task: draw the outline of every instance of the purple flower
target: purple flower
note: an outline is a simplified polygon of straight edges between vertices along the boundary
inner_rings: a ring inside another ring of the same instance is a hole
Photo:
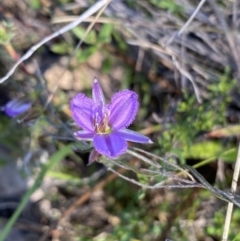
[[[14,99],[10,101],[1,109],[10,117],[15,117],[19,115],[20,115],[25,112],[30,108],[32,104],[30,102],[21,100],[19,99]]]
[[[116,93],[111,99],[110,104],[106,104],[102,89],[97,79],[95,78],[92,91],[92,100],[81,93],[77,94],[70,102],[73,118],[78,125],[83,129],[74,133],[75,137],[80,140],[93,141],[94,151],[90,154],[89,165],[101,155],[107,156],[109,158],[114,158],[126,152],[127,148],[127,141],[142,143],[153,143],[148,137],[133,131],[126,129],[134,120],[138,109],[138,97],[135,92],[128,90],[124,90]]]

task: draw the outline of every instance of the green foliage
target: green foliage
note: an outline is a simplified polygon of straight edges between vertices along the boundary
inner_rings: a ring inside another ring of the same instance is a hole
[[[112,39],[111,34],[112,36],[113,29],[113,25],[111,24],[104,24],[100,30],[98,38],[98,42],[99,44],[110,43]]]
[[[183,7],[181,6],[182,5],[176,4],[175,0],[150,0],[150,3],[157,7],[164,9],[176,14],[180,14],[183,10]]]
[[[222,209],[218,211],[214,213],[215,214],[211,224],[206,228],[206,232],[207,234],[212,236],[213,237],[217,240],[221,240],[222,232],[223,234],[223,222],[224,224],[226,214],[224,209],[223,211]],[[234,209],[231,222],[231,227],[229,231],[229,240],[233,240],[238,234],[239,230],[240,216],[240,210],[238,209]]]
[[[78,49],[75,55],[76,55],[76,57],[79,63],[83,63],[86,62],[89,57],[96,52],[97,52],[98,48],[95,46],[91,46],[87,48],[82,50],[83,49]]]
[[[87,30],[82,27],[78,26],[72,29],[73,34],[78,38],[88,45],[76,51],[75,55],[79,63],[83,63],[87,61],[89,57],[100,49],[101,49],[102,45],[107,44],[105,43],[110,43],[112,39],[113,25],[111,24],[104,24],[98,32],[96,30],[92,30],[87,34],[86,35],[86,31]],[[61,43],[56,43],[51,46],[51,50],[55,53],[60,54],[71,54],[75,47],[66,42],[59,42]]]
[[[128,212],[129,211],[122,212],[120,216],[121,220],[121,225],[117,225],[114,229],[112,236],[110,240],[128,241],[131,240],[152,240],[158,236],[161,232],[161,226],[159,222],[153,222],[153,220],[151,220],[151,217],[147,217],[147,213],[143,212],[144,208],[140,208],[136,211]]]
[[[122,36],[119,32],[115,31],[113,31],[113,34],[112,32],[115,41],[117,42],[118,46],[119,49],[123,51],[126,51],[127,49],[127,45]]]
[[[8,44],[13,37],[14,37],[15,33],[15,28],[13,24],[14,23],[10,23],[3,21],[1,21],[0,24],[0,44],[4,44],[2,45]]]
[[[218,83],[215,83],[208,86],[209,90],[209,97],[201,104],[197,103],[195,96],[190,96],[186,93],[184,93],[183,100],[178,103],[177,110],[175,116],[175,124],[166,124],[165,129],[162,134],[158,139],[158,144],[160,148],[159,153],[173,152],[177,154],[182,161],[187,158],[205,159],[212,157],[218,157],[225,158],[226,161],[235,161],[235,154],[221,156],[221,153],[225,152],[229,147],[223,148],[221,142],[215,141],[208,142],[204,141],[195,143],[196,137],[202,132],[212,131],[215,126],[224,126],[226,123],[225,114],[227,105],[230,102],[229,93],[235,84],[234,80],[229,79],[229,72],[227,69],[224,74],[220,79]]]
[[[208,89],[210,90],[212,98],[213,97],[223,97],[225,101],[229,101],[231,97],[230,98],[229,91],[236,85],[236,81],[234,79],[230,79],[230,71],[229,67],[226,67],[224,74],[221,76],[220,80],[215,83],[208,85]]]
[[[69,46],[69,44],[65,42],[59,42],[61,43],[56,43],[51,46],[51,50],[55,53],[58,54],[62,54],[71,53],[72,49],[73,50],[71,46]]]
[[[78,26],[74,28],[73,27],[72,31],[77,38],[78,36],[78,38],[83,40],[84,43],[91,44],[96,44],[97,40],[96,31],[92,30],[86,34],[86,30],[82,27]]]
[[[40,0],[31,0],[30,3],[29,3],[32,9],[39,10],[40,9],[42,5]]]
[[[240,232],[234,237],[233,241],[239,241],[240,239]]]
[[[106,74],[110,72],[112,65],[111,57],[109,56],[106,57],[108,58],[105,58],[102,64],[102,70],[104,74]]]
[[[224,149],[222,145],[220,142],[214,141],[203,141],[205,142],[200,142],[192,144],[189,148],[186,147],[183,151],[182,155],[184,158],[203,159],[214,158],[215,156],[215,159],[220,158],[222,159],[220,160],[231,162],[231,161],[235,161],[237,156],[237,151],[235,148],[233,152],[229,153],[224,153],[230,148],[224,147]]]

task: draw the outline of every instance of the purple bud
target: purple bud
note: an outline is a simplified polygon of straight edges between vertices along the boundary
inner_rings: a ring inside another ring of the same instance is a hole
[[[10,101],[3,107],[3,110],[7,116],[11,117],[15,117],[20,115],[28,110],[31,106],[32,105],[31,102],[18,99],[14,99]]]

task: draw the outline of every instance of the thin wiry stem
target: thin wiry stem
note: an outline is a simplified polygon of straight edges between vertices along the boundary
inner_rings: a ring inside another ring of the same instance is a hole
[[[132,148],[135,150],[143,153],[147,155],[158,159],[170,166],[172,166],[178,170],[179,170],[191,178],[191,180],[194,180],[194,178],[185,170],[181,167],[173,163],[168,161],[163,158],[159,157],[158,156],[151,153],[150,153],[138,148]],[[129,152],[129,149],[128,152],[129,154],[134,155],[139,158],[140,158],[142,161],[144,157],[140,155],[138,156],[136,156],[136,153],[134,152]],[[153,162],[149,163],[153,165]],[[160,168],[162,167],[160,164]],[[146,158],[145,158],[145,159],[149,160]],[[154,163],[155,165],[157,164],[155,163]]]
[[[143,157],[145,156],[140,155],[137,153],[128,149],[127,152],[129,154],[143,161],[148,164],[157,168],[160,168],[161,170],[162,166],[161,165],[155,162],[153,162],[147,158]],[[138,150],[137,147],[136,150]]]
[[[162,185],[162,183],[160,183],[153,185],[149,185],[140,183],[137,181],[131,178],[129,178],[119,173],[113,169],[109,167],[108,166],[108,170],[114,173],[125,180],[143,188],[150,189],[151,189],[168,188],[166,189],[175,188],[189,188],[198,187],[202,187],[203,186],[198,183],[187,184],[178,184]]]
[[[193,87],[197,100],[200,103],[202,103],[202,100],[197,86],[194,80],[194,79],[190,73],[183,68],[177,59],[173,56],[172,57],[173,63],[174,63],[176,67],[182,75],[186,77],[191,83]]]
[[[116,160],[112,159],[111,162],[118,166],[127,170],[130,170],[136,173],[142,174],[148,176],[152,176],[152,177],[156,176],[160,176],[167,177],[173,180],[184,183],[191,184],[189,185],[195,184],[195,181],[181,178],[174,174],[167,171],[162,168],[157,168],[153,171],[154,170],[142,169],[138,169],[133,166],[132,166],[129,164],[125,165],[123,161],[122,163],[123,160]],[[146,159],[148,159],[144,157],[139,155],[136,153],[137,155],[135,156],[140,158],[139,159],[143,160],[143,158],[145,162]],[[158,186],[162,184],[162,183],[163,182],[154,184],[154,186]],[[149,163],[151,162],[149,159]]]
[[[82,21],[86,19],[92,15],[106,5],[109,1],[110,0],[100,0],[91,7],[81,15],[76,20],[69,24],[45,38],[41,41],[35,45],[33,46],[20,58],[4,77],[0,78],[0,83],[2,83],[10,77],[14,72],[19,65],[24,61],[31,57],[34,52],[40,47],[44,44],[56,37],[72,29],[82,22]]]
[[[226,216],[223,233],[222,240],[223,241],[227,241],[231,220],[233,208],[233,203],[231,203],[229,202],[228,204]],[[232,183],[231,188],[231,192],[234,194],[236,192],[237,186],[237,182],[239,177],[240,167],[240,145],[239,143],[238,152],[237,158],[234,170]]]
[[[178,32],[171,37],[168,41],[165,46],[166,47],[171,44],[176,37],[181,35],[187,28],[190,24],[201,8],[205,2],[207,0],[201,0],[201,1],[198,5],[194,12],[193,13],[187,21]]]

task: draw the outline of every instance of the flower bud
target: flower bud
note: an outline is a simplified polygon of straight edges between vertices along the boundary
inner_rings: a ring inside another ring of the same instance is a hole
[[[28,101],[19,99],[14,99],[10,101],[3,107],[3,110],[7,116],[11,117],[15,117],[20,115],[25,112],[31,107],[32,103]]]

